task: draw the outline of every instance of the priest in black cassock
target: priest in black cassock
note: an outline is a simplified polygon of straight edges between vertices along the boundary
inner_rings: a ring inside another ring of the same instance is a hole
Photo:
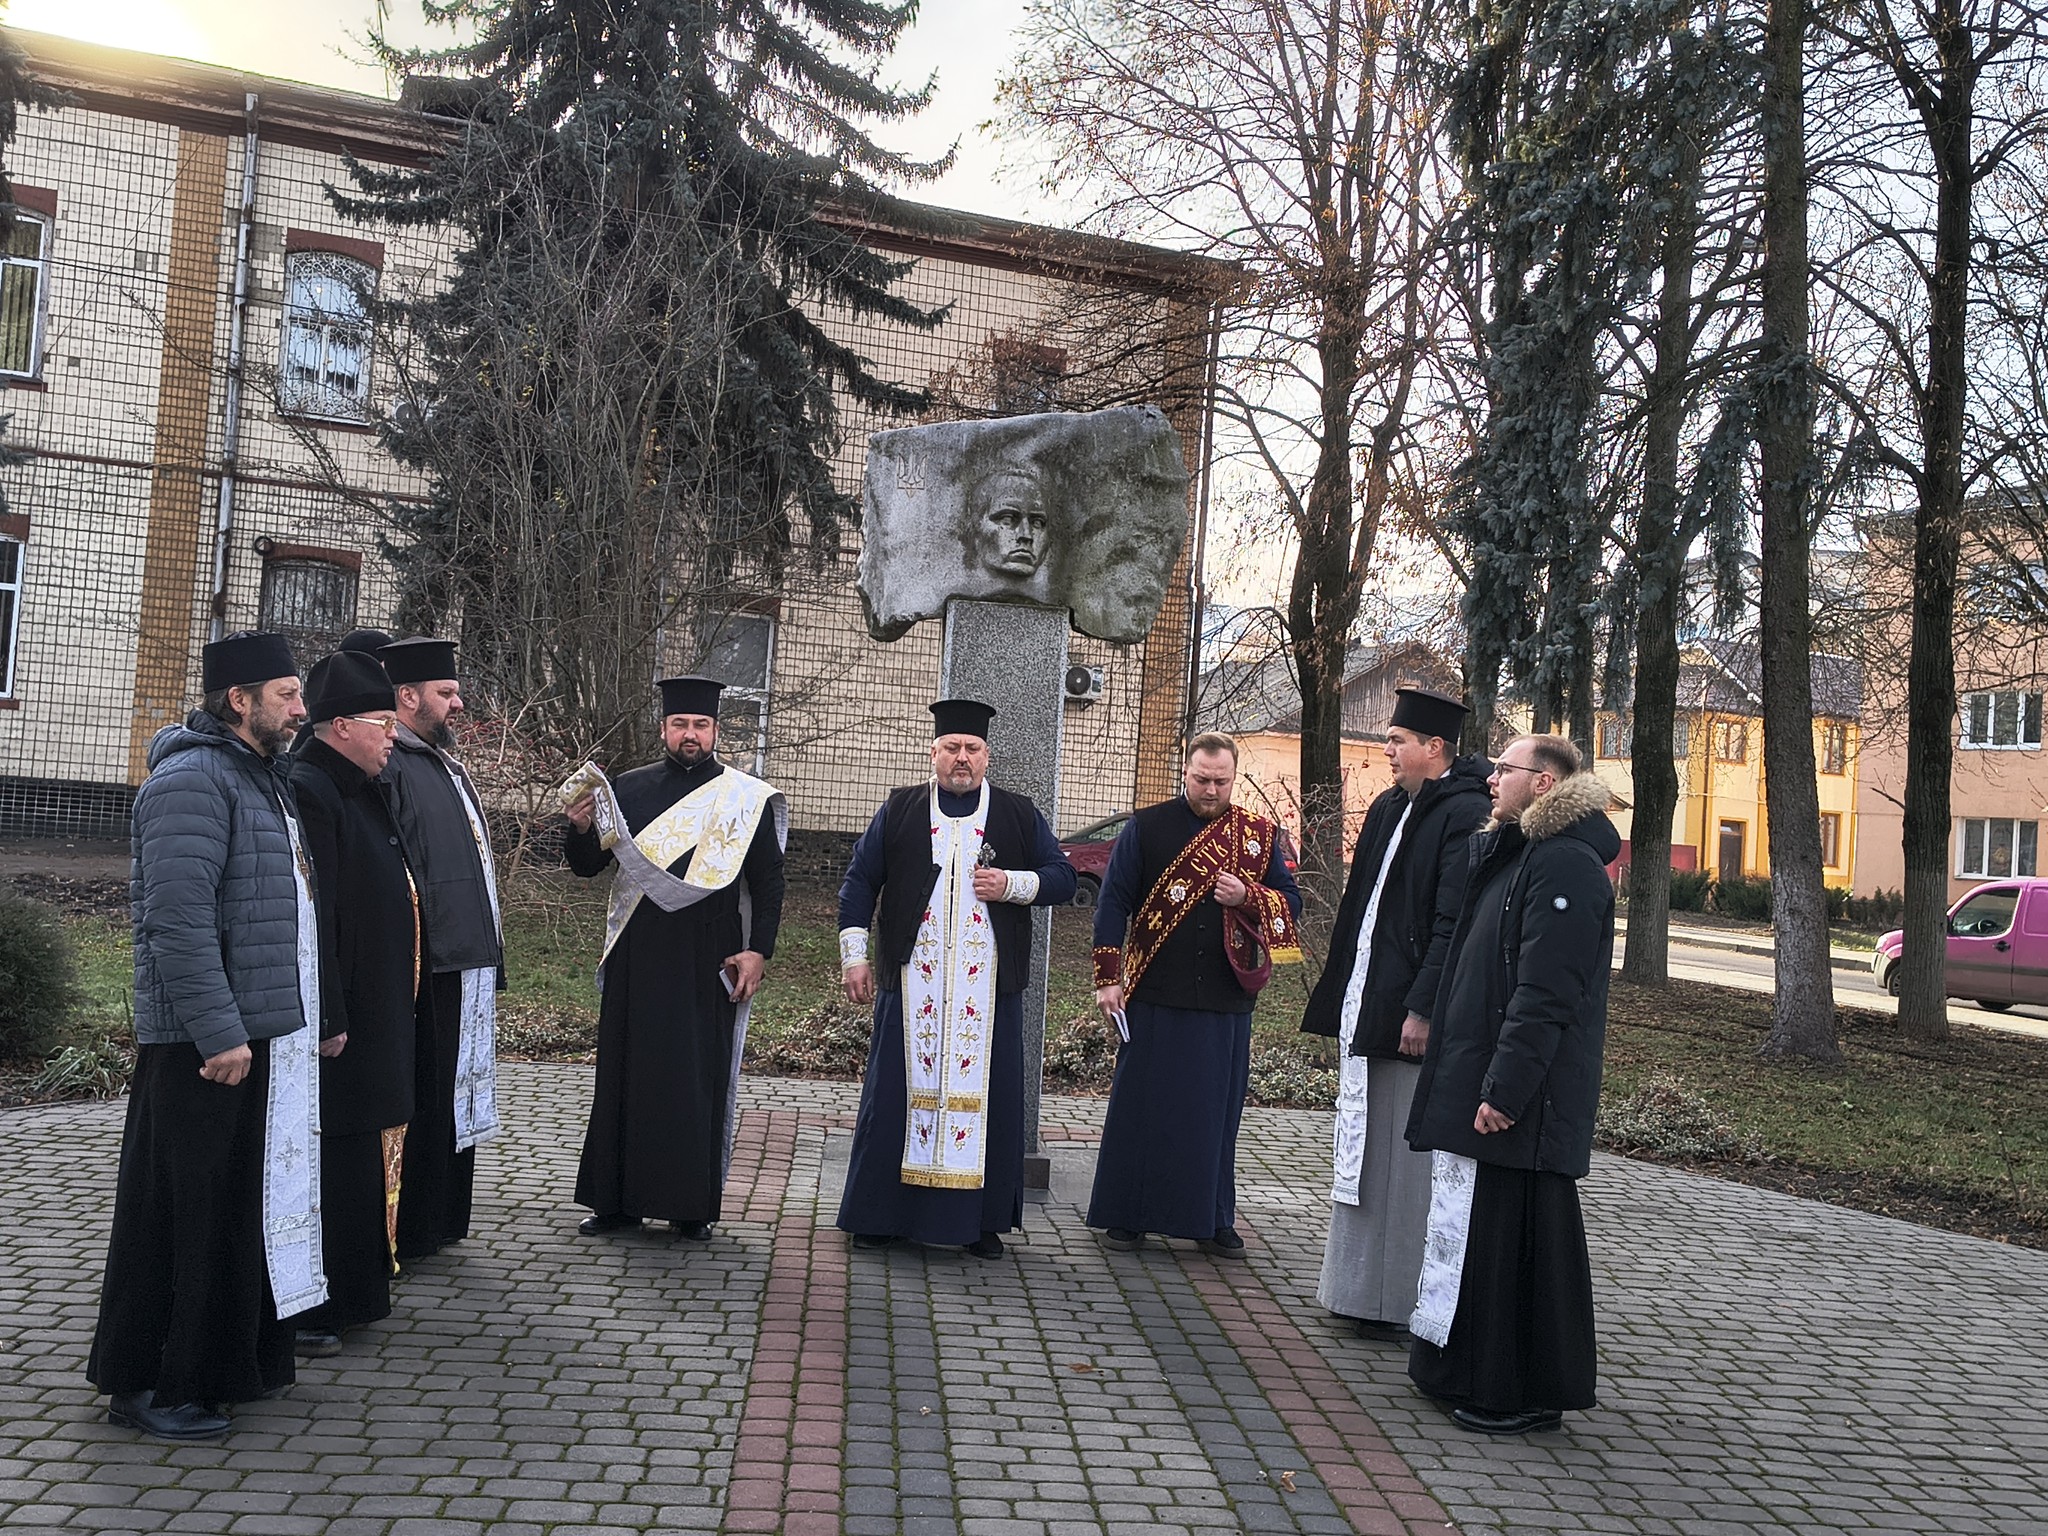
[[[305,692],[311,731],[293,752],[290,772],[316,882],[321,961],[321,1191],[328,1300],[299,1318],[298,1353],[319,1356],[338,1352],[342,1330],[389,1316],[403,1142],[414,1099],[416,1001],[420,974],[417,896],[392,810],[392,788],[383,775],[396,735],[395,690],[373,653],[344,649],[313,664]]]
[[[1022,994],[1030,974],[1031,928],[1025,908],[1067,904],[1077,877],[1033,801],[988,783],[990,705],[959,698],[934,704],[933,779],[893,791],[857,843],[839,897],[842,980],[850,1001],[874,1004],[873,1036],[838,1224],[864,1248],[904,1239],[963,1247],[983,1259],[1002,1255],[1001,1233],[1021,1225],[1023,1136]],[[869,957],[871,922],[880,964],[879,983]]]
[[[594,1098],[574,1198],[595,1213],[578,1226],[585,1236],[638,1227],[646,1218],[664,1219],[682,1237],[703,1241],[718,1220],[733,1131],[747,1012],[774,948],[783,902],[787,809],[779,791],[715,758],[720,682],[698,676],[660,681],[664,758],[606,784],[592,772],[591,790],[568,804],[567,858],[575,873],[589,878],[617,862],[600,973],[601,999]]]

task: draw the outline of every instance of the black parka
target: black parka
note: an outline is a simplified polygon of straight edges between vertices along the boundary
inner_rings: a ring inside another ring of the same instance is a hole
[[[1612,794],[1596,776],[1584,772],[1565,779],[1529,807],[1518,822],[1484,830],[1472,840],[1473,868],[1446,964],[1427,1052],[1408,1121],[1407,1139],[1414,1149],[1446,1151],[1496,1165],[1582,1177],[1588,1170],[1601,1077],[1614,924],[1614,895],[1606,867],[1620,852],[1620,837],[1605,813]],[[1482,1100],[1516,1122],[1506,1131],[1480,1134],[1472,1124]]]
[[[1303,1016],[1303,1032],[1338,1037],[1343,1000],[1357,956],[1360,922],[1404,806],[1410,811],[1376,911],[1370,966],[1351,1048],[1353,1055],[1398,1058],[1402,1026],[1408,1013],[1431,1019],[1443,967],[1465,892],[1471,835],[1489,816],[1488,762],[1477,755],[1456,759],[1444,774],[1423,784],[1412,802],[1399,784],[1377,797],[1366,814],[1333,930],[1329,956]]]
[[[341,1053],[321,1063],[322,1129],[335,1134],[360,1134],[405,1124],[413,1117],[415,1064],[415,909],[405,856],[390,808],[391,791],[327,743],[308,736],[291,755],[290,771],[300,810],[307,853],[316,874],[322,969],[321,1036],[348,1035]]]
[[[502,966],[501,940],[482,863],[490,851],[480,849],[463,801],[466,797],[481,819],[481,802],[464,769],[401,724],[384,776],[396,791],[394,814],[421,898],[426,968],[438,973]]]

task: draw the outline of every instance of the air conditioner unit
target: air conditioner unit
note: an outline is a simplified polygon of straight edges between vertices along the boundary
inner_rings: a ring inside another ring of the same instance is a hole
[[[1093,704],[1101,699],[1104,691],[1104,673],[1102,668],[1075,664],[1066,670],[1064,682],[1064,693],[1067,701],[1087,705]]]

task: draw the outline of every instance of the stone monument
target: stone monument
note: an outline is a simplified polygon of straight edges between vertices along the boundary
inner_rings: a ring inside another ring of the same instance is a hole
[[[871,635],[895,641],[921,620],[945,619],[939,697],[975,697],[994,706],[990,774],[1002,787],[1031,796],[1056,827],[1069,625],[1095,638],[1128,645],[1144,638],[1158,612],[1186,536],[1186,475],[1177,434],[1156,407],[941,423],[872,435],[867,462],[858,585]],[[1033,911],[1032,982],[1023,999],[1026,1189],[1042,1198],[1049,1172],[1038,1135],[1051,913]]]

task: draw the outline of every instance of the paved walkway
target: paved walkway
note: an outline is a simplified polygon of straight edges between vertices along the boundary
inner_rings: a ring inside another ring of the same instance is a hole
[[[568,1196],[589,1086],[587,1068],[518,1065],[503,1071],[512,1134],[483,1151],[476,1238],[403,1278],[398,1312],[331,1360],[307,1364],[288,1398],[246,1407],[226,1444],[164,1447],[110,1427],[81,1373],[96,1302],[121,1117],[118,1104],[0,1111],[0,1529],[310,1536],[564,1536],[674,1530],[935,1536],[1076,1536],[1097,1532],[1445,1533],[2043,1532],[2048,1529],[2048,1256],[1601,1157],[1584,1188],[1599,1288],[1603,1405],[1556,1433],[1503,1444],[1467,1437],[1406,1385],[1402,1353],[1333,1328],[1312,1300],[1324,1224],[1327,1114],[1249,1111],[1240,1172],[1249,1264],[1218,1263],[1182,1246],[1106,1255],[1081,1227],[1099,1103],[1048,1100],[1056,1191],[1000,1262],[914,1249],[854,1254],[831,1227],[854,1096],[845,1084],[749,1082],[727,1221],[710,1245],[577,1238]]]

